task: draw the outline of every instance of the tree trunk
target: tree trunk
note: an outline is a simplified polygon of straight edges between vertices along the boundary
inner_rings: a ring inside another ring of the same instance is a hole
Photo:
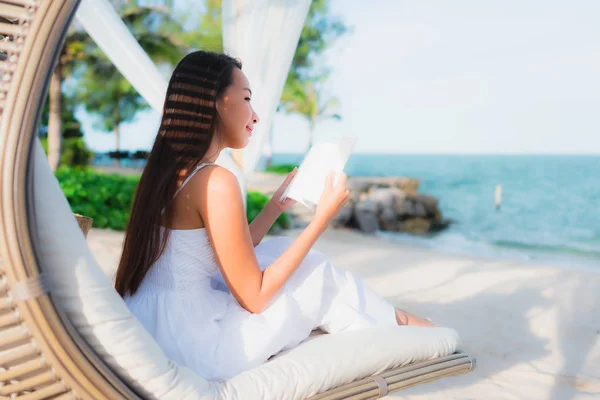
[[[58,166],[60,161],[62,146],[62,120],[61,118],[62,102],[61,83],[62,79],[62,69],[60,64],[57,65],[51,77],[49,92],[49,111],[48,134],[48,157],[50,168],[54,171]]]
[[[116,153],[115,156],[114,165],[118,167],[121,165],[119,156],[118,152],[120,151],[120,129],[119,131],[120,123],[120,108],[119,110],[120,99],[117,95],[115,110],[114,108],[114,119],[115,149]]]
[[[115,151],[118,153],[120,150],[120,138],[119,123],[117,122],[114,127],[115,141],[116,139],[115,146]],[[117,156],[114,161],[114,165],[118,167],[120,167],[120,158],[118,158],[119,154],[114,154]]]

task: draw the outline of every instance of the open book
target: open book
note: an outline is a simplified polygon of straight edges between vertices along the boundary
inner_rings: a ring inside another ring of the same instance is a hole
[[[334,185],[338,183],[339,175],[343,170],[354,147],[356,140],[354,137],[344,137],[338,143],[328,142],[320,142],[313,145],[299,167],[294,178],[290,183],[280,200],[283,201],[288,197],[314,210],[319,200],[324,189],[327,176],[331,171],[337,172]]]

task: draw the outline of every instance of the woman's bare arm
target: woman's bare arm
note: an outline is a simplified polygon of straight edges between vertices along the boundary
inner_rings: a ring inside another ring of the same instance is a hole
[[[293,199],[288,199],[281,202],[280,199],[293,179],[297,171],[297,168],[293,168],[295,169],[289,173],[279,188],[275,192],[263,209],[249,225],[250,231],[254,246],[256,247],[262,240],[282,213],[296,203]]]
[[[254,248],[259,244],[271,228],[277,219],[281,214],[273,204],[269,202],[250,224],[249,227]]]
[[[223,276],[232,294],[241,306],[253,313],[260,313],[298,267],[327,225],[328,221],[317,217],[299,236],[282,255],[262,272],[255,255],[252,238],[250,234],[240,190],[236,177],[230,171],[218,166],[211,166],[197,174],[198,182],[203,182],[194,193],[197,197],[196,203],[205,225]]]

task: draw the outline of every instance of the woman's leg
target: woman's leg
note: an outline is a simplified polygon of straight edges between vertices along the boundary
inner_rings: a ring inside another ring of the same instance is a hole
[[[393,326],[397,324],[394,307],[388,302],[374,292],[361,280],[349,271],[334,266],[326,255],[312,248],[298,268],[286,283],[286,293],[294,299],[302,310],[304,315],[311,315],[316,324],[314,328],[318,327],[327,332],[332,333],[365,328],[380,325]],[[257,256],[261,264],[266,261],[273,260],[286,250],[292,242],[290,238],[278,237],[261,243],[255,250]]]
[[[430,327],[434,326],[430,321],[420,318],[403,310],[394,308],[369,289],[363,282],[348,271],[338,269],[330,263],[328,257],[313,249],[303,263],[305,267],[323,269],[322,273],[334,279],[325,279],[311,288],[314,294],[318,293],[317,286],[326,292],[322,298],[323,302],[332,302],[325,308],[332,308],[322,317],[329,322],[323,329],[344,330],[339,324],[347,324],[354,320],[352,325],[363,326],[380,323],[388,319],[384,316],[388,313],[395,312],[395,320],[398,325],[426,326]],[[264,261],[273,261],[287,249],[293,240],[286,237],[277,237],[263,242],[255,249],[263,270],[266,266]],[[297,279],[301,275],[315,275],[320,271],[304,271],[295,273]],[[361,321],[372,313],[376,321]],[[338,291],[338,301],[333,300],[327,294],[332,295]],[[366,305],[370,305],[370,310],[357,311]],[[261,260],[265,255],[267,260]],[[344,319],[343,314],[349,314]],[[341,302],[339,296],[345,300]]]
[[[401,309],[396,308],[396,319],[399,325],[410,325],[415,326],[434,327],[435,325],[431,323],[430,319],[423,319],[407,312]]]

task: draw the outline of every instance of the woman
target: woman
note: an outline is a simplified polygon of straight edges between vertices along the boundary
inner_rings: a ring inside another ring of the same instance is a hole
[[[345,175],[334,188],[333,175],[329,176],[313,220],[294,242],[281,237],[259,244],[278,216],[293,204],[293,200],[278,201],[295,172],[290,174],[259,216],[248,226],[240,189],[234,174],[214,163],[220,151],[227,147],[237,149],[246,147],[258,118],[251,105],[252,91],[238,61],[222,54],[199,51],[187,55],[176,67],[169,83],[160,128],[139,184],[126,234],[115,285],[130,309],[171,359],[196,371],[209,380],[222,380],[259,365],[278,352],[296,345],[308,337],[313,329],[319,328],[331,333],[374,326],[404,324],[431,325],[425,321],[391,306],[350,273],[334,267],[324,255],[311,249],[332,218],[348,200]],[[215,290],[214,279],[222,275],[226,290]]]

